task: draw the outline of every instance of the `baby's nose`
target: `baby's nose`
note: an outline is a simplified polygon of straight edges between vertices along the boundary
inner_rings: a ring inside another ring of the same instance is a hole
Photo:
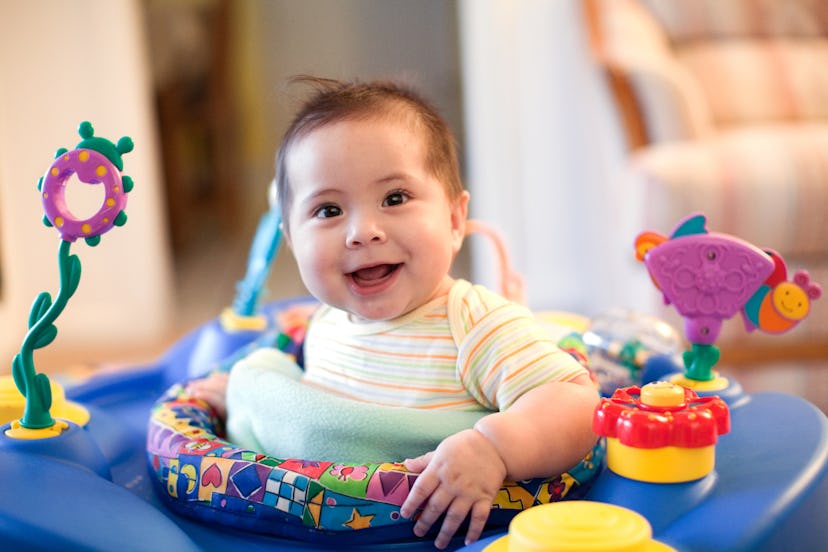
[[[381,243],[385,241],[386,237],[385,233],[378,222],[374,217],[361,216],[352,218],[346,238],[346,247],[357,247],[373,243]]]

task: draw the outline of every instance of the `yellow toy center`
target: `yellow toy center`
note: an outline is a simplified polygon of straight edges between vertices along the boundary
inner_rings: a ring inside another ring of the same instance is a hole
[[[682,374],[677,374],[669,379],[671,383],[697,391],[720,391],[726,389],[731,384],[727,378],[719,376],[718,372],[713,371],[714,379],[707,381],[694,380],[686,377]]]
[[[616,505],[585,501],[563,501],[534,507],[520,513],[510,522],[508,535],[497,540],[485,548],[483,552],[599,552],[603,551],[634,552],[662,552],[674,550],[668,546],[652,539],[652,530],[648,521],[638,513]]]
[[[0,424],[6,424],[17,420],[23,416],[25,405],[25,399],[16,386],[12,377],[9,375],[0,377]],[[52,401],[51,413],[53,417],[69,420],[81,426],[86,425],[90,418],[89,412],[83,407],[66,399],[63,387],[54,381],[50,381]],[[30,432],[39,430],[27,430]]]
[[[640,397],[640,402],[645,405],[655,407],[677,407],[683,405],[685,401],[684,396],[684,388],[671,382],[662,381],[647,384],[641,388]]]
[[[651,449],[631,447],[623,444],[616,438],[607,437],[607,467],[616,474],[635,480],[656,483],[676,483],[697,480],[707,475],[713,470],[715,463],[715,446],[689,448],[670,446]]]

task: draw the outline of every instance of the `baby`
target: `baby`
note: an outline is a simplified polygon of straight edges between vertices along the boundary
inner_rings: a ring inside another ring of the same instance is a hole
[[[556,476],[577,464],[596,443],[590,424],[598,396],[585,369],[559,348],[527,309],[483,288],[449,276],[451,265],[464,239],[469,194],[462,187],[453,135],[435,109],[418,94],[398,84],[386,82],[349,83],[301,77],[316,88],[287,131],[277,157],[277,183],[286,240],[295,257],[305,286],[323,304],[311,318],[305,342],[304,383],[357,401],[423,409],[490,410],[470,427],[446,437],[432,450],[405,460],[405,467],[419,475],[400,511],[408,519],[420,511],[413,533],[421,537],[444,515],[435,544],[444,549],[463,522],[468,520],[466,544],[479,539],[493,500],[503,481]],[[225,414],[228,376],[224,373],[191,383],[189,391]]]

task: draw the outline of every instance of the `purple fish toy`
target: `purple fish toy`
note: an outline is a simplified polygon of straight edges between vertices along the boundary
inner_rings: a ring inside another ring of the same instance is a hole
[[[636,257],[644,262],[655,285],[661,290],[665,304],[672,304],[685,321],[685,333],[694,350],[685,352],[684,357],[687,378],[696,381],[711,381],[717,377],[711,369],[719,359],[719,350],[713,344],[719,335],[723,321],[741,312],[747,303],[756,293],[774,270],[774,262],[766,252],[739,238],[730,235],[708,232],[705,216],[701,214],[693,214],[680,221],[669,238],[654,232],[643,232],[635,239]]]

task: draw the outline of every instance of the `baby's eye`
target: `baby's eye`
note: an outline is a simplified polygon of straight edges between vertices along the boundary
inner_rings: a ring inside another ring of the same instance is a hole
[[[312,215],[316,218],[330,218],[338,216],[342,214],[341,210],[338,206],[334,205],[323,205],[315,210]]]
[[[408,201],[409,197],[405,192],[401,191],[396,191],[387,195],[383,202],[384,207],[400,205]]]

